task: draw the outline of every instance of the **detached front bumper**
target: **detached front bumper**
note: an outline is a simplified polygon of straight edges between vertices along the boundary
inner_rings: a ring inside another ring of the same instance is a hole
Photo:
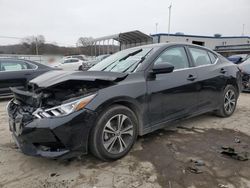
[[[13,138],[17,145],[23,153],[29,155],[34,156],[38,156],[50,158],[61,158],[63,159],[70,158],[84,154],[87,154],[88,150],[88,139],[90,130],[94,123],[96,117],[96,113],[86,109],[82,110],[63,117],[58,117],[38,119],[34,117],[35,118],[25,123],[25,114],[18,112],[18,110],[13,113],[8,110],[9,116],[9,121],[10,131],[12,132]]]

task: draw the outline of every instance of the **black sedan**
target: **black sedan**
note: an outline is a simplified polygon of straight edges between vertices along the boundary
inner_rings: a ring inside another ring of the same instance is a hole
[[[1,58],[0,61],[0,97],[7,96],[11,94],[11,92],[10,87],[25,88],[28,82],[29,81],[34,78],[46,72],[52,70],[56,70],[52,68],[38,63],[26,60],[15,59]]]
[[[30,81],[27,91],[11,88],[15,98],[8,104],[9,124],[15,141],[22,152],[28,155],[52,158],[69,158],[90,152],[100,159],[105,160],[116,160],[126,155],[134,144],[138,135],[143,135],[164,127],[177,120],[191,117],[208,112],[213,112],[220,117],[227,117],[232,115],[236,107],[237,101],[241,88],[241,74],[237,66],[233,64],[218,54],[206,48],[194,45],[169,43],[143,46],[129,49],[114,54],[93,67],[89,71],[69,72],[52,71]]]

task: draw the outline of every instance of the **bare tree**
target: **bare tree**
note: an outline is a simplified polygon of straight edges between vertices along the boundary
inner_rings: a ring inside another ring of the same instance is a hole
[[[93,38],[91,37],[81,37],[79,38],[77,43],[81,46],[84,47],[92,45],[92,42]]]
[[[78,49],[80,53],[87,55],[92,55],[91,52],[91,47],[93,44],[93,38],[91,37],[80,37],[77,42]]]
[[[45,42],[45,37],[43,35],[39,35],[37,36],[29,36],[25,38],[21,41],[23,47],[27,49],[28,49],[31,54],[36,54],[36,55],[43,53],[43,49]]]

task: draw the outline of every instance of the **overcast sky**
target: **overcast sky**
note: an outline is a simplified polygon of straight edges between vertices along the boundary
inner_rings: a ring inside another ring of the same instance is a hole
[[[150,0],[0,0],[0,36],[20,37],[20,38],[32,35],[44,35],[47,42],[56,42],[60,45],[74,45],[79,37],[99,37],[132,30],[140,30],[148,34],[154,34],[156,29],[155,23],[158,23],[158,32],[166,33],[168,29],[168,7],[172,1],[171,33],[182,32],[186,34],[205,35],[212,35],[215,33],[220,33],[224,36],[241,35],[243,28],[243,24],[245,24],[245,35],[250,36],[250,0]],[[18,43],[20,39],[6,39],[0,38],[0,44]]]

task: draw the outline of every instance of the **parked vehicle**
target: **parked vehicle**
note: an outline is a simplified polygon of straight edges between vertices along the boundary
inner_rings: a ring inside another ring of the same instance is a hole
[[[83,70],[87,70],[103,60],[110,56],[110,54],[106,54],[98,56],[95,58],[95,59],[87,61],[82,63],[82,65],[80,69]]]
[[[20,89],[25,88],[29,80],[30,80],[44,73],[53,70],[57,70],[39,63],[27,60],[23,60],[7,58],[1,58],[0,61],[0,97],[8,96],[11,95],[11,90],[8,88],[13,87],[15,87]]]
[[[52,158],[68,158],[90,152],[101,160],[116,160],[126,155],[132,147],[138,135],[143,135],[164,127],[178,120],[191,117],[208,112],[213,112],[222,117],[227,117],[232,115],[236,107],[237,101],[241,87],[241,74],[239,68],[220,55],[206,48],[200,46],[184,44],[166,43],[136,47],[119,52],[109,57],[92,67],[89,71],[77,72],[52,71],[30,81],[28,91],[23,91],[15,88],[11,88],[15,98],[8,105],[7,109],[9,115],[10,129],[17,144],[24,154]]]
[[[239,66],[242,72],[242,77],[243,91],[250,91],[250,58],[248,59],[241,64]]]
[[[83,61],[87,61],[88,60],[86,56],[84,55],[74,55],[70,56],[67,56],[63,59],[75,58],[79,59]]]
[[[238,55],[233,55],[228,57],[227,59],[232,62],[236,64],[240,64],[246,60],[250,58],[250,54],[236,54]]]
[[[67,59],[63,59],[58,63],[51,66],[55,67],[60,68],[66,71],[77,71],[82,69],[80,68],[85,61],[83,61],[77,58],[65,58]]]

